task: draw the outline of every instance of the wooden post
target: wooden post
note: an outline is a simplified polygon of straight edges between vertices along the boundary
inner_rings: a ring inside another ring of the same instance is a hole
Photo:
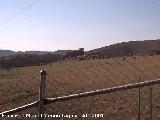
[[[138,106],[138,120],[141,120],[141,91],[139,86],[139,93]],[[140,76],[139,78],[139,83],[140,81]]]
[[[152,115],[152,107],[153,109],[152,100],[152,85],[150,88],[150,120],[152,120],[153,116]]]
[[[40,81],[39,94],[39,109],[38,120],[43,120],[44,118],[44,100],[45,86],[46,72],[47,71],[41,70],[40,73]]]

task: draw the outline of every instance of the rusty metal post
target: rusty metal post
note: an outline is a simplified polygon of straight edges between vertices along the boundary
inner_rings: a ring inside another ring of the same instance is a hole
[[[152,102],[152,95],[153,97],[152,92],[153,90],[151,85],[150,90],[150,120],[152,120],[153,117],[152,112],[153,105]]]
[[[38,120],[43,120],[44,118],[44,100],[45,86],[46,72],[47,71],[41,70],[40,73],[40,81],[39,94],[39,109]]]

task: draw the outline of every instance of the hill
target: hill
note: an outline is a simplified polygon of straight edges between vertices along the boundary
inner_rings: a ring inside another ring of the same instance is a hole
[[[1,50],[0,48],[0,57],[7,56],[11,56],[16,54],[16,52],[9,50]]]
[[[19,51],[17,52],[9,50],[1,50],[0,48],[0,57],[3,57],[8,56],[6,57],[16,55],[28,54],[37,55],[41,55],[50,54],[48,53],[52,54],[65,55],[66,55],[66,53],[70,50],[58,50],[53,52],[49,51],[23,51],[25,52]]]
[[[2,57],[1,55],[0,60],[0,68],[11,69],[9,68],[17,67],[32,66],[36,66],[43,65],[48,63],[55,62],[59,61],[64,60],[67,58],[73,57],[84,54],[84,53],[83,49],[79,49],[81,50],[59,50],[54,52],[40,51],[30,51],[20,52],[16,52],[16,53],[12,51],[13,52],[11,56],[10,53],[10,51],[8,51],[8,57],[7,54]]]
[[[152,56],[153,55],[160,55],[160,40],[147,40],[143,41],[136,41],[124,42],[115,44],[92,50],[85,52],[83,47],[77,50],[60,50],[52,52],[46,51],[33,51],[17,52],[6,50],[1,50],[1,56],[6,56],[2,58],[0,58],[0,67],[10,67],[27,66],[40,65],[40,63],[45,63],[43,64],[54,62],[63,60],[68,59],[76,60],[76,59],[80,60],[89,59],[95,58],[94,59],[102,58],[100,59],[105,58],[124,57],[131,56],[133,57],[141,55],[143,56],[146,55]]]
[[[55,51],[51,54],[56,54],[64,56],[69,52],[73,50],[58,50],[56,51]]]
[[[103,58],[120,57],[128,56],[143,55],[159,55],[160,53],[160,40],[147,40],[143,41],[136,41],[124,42],[111,45],[89,51],[86,53],[88,58]]]
[[[86,52],[86,54],[89,58],[93,58],[93,57],[97,58],[101,58],[106,57],[104,58],[117,57],[129,56],[136,55],[159,55],[160,53],[160,40],[145,40],[143,41],[132,41],[119,43],[103,47],[96,49],[91,50]],[[19,51],[17,52],[9,50],[1,50],[0,48],[0,57],[7,56],[11,56],[21,54],[27,54],[44,55],[49,53],[54,54],[56,54],[64,56],[67,55],[68,52],[71,52],[75,50],[58,50],[53,52],[49,51],[24,51],[26,52]]]
[[[57,62],[58,60],[62,59],[62,56],[61,55],[48,53],[48,54],[41,55],[33,54],[20,54],[11,56],[3,57],[0,58],[0,68],[10,69],[11,68],[17,67],[32,66],[37,66],[42,65],[53,62]]]

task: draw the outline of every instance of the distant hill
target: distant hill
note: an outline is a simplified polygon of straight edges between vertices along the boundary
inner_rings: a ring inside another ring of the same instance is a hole
[[[33,66],[37,66],[38,64],[38,66],[42,64],[42,65],[45,64],[55,62],[62,60],[64,60],[66,55],[74,50],[59,50],[54,52],[44,51],[26,51],[24,52],[20,51],[16,52],[8,50],[0,50],[0,68],[5,68],[7,69],[15,67]]]
[[[7,56],[15,55],[16,53],[16,52],[9,50],[0,50],[0,57]]]
[[[48,53],[56,55],[54,54],[58,55],[56,54],[61,55],[66,55],[67,53],[68,52],[72,50],[58,50],[53,52],[47,51],[24,51],[26,52],[19,51],[17,52],[9,50],[1,50],[0,48],[0,57],[11,56],[15,55],[19,55],[22,54],[20,55],[24,54],[37,55],[41,55],[50,54]]]
[[[152,55],[160,55],[160,40],[146,40],[142,41],[136,41],[124,42],[115,44],[92,50],[85,52],[83,47],[77,50],[59,50],[54,52],[44,51],[27,51],[23,52],[19,51],[20,52],[16,52],[9,50],[0,50],[0,68],[15,67],[30,66],[39,65],[42,63],[47,64],[45,63],[50,63],[68,59],[76,60],[74,59],[82,60],[95,58],[93,59],[102,58],[124,57],[129,56],[135,57],[133,56],[137,55],[143,55],[141,56],[147,55],[151,56]]]
[[[118,57],[128,56],[141,55],[159,55],[160,53],[160,40],[146,40],[144,41],[136,41],[124,42],[115,44],[108,46],[107,46],[100,48],[88,51],[87,53],[86,51],[86,56],[89,58],[103,58],[101,57],[105,58]]]
[[[22,53],[25,54],[31,54],[40,55],[44,55],[49,53],[53,53],[52,52],[46,51],[26,51]]]
[[[36,66],[43,65],[48,63],[57,62],[57,61],[62,59],[63,56],[54,54],[54,55],[49,53],[44,55],[27,54],[21,54],[12,56],[4,57],[0,57],[0,68],[5,68],[9,69],[7,68],[17,67],[32,66]]]

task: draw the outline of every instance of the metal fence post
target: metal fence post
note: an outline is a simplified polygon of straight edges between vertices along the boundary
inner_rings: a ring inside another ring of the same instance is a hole
[[[47,71],[41,70],[40,73],[40,81],[39,94],[39,109],[38,120],[43,120],[44,118],[44,100],[45,86],[46,72]]]

